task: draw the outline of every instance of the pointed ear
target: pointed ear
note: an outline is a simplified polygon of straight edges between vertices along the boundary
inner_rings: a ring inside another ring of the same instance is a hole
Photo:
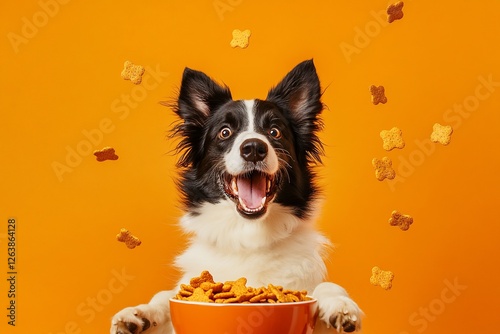
[[[317,161],[321,163],[321,155],[323,151],[323,146],[317,134],[318,131],[322,129],[322,122],[319,116],[323,109],[323,105],[321,101],[321,92],[319,79],[312,59],[299,64],[288,73],[280,83],[268,92],[267,100],[274,103],[290,116],[296,132],[301,137],[301,145],[307,155],[309,162]]]
[[[313,60],[308,60],[299,64],[287,74],[283,80],[275,87],[270,90],[266,99],[273,102],[291,112],[292,116],[298,119],[308,118],[320,113],[323,107],[320,101],[321,95],[319,79],[317,75]]]
[[[177,103],[173,103],[173,110],[181,119],[172,130],[172,137],[177,136],[181,138],[180,142],[177,145],[176,152],[182,154],[178,162],[178,166],[187,167],[199,161],[203,150],[203,127],[208,116],[212,113],[219,107],[232,99],[230,91],[227,87],[223,87],[219,85],[206,75],[204,73],[186,68],[184,71]]]
[[[207,117],[218,107],[232,99],[231,93],[228,87],[222,87],[202,72],[193,70],[188,68],[185,68],[183,75],[178,102],[178,115],[185,120],[192,118],[197,119],[203,119]]]

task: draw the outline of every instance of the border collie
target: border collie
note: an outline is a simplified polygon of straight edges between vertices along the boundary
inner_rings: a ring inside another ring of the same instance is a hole
[[[266,286],[270,283],[298,290],[309,290],[318,301],[319,314],[314,333],[354,332],[360,329],[362,312],[342,287],[324,280],[326,269],[323,259],[330,244],[327,238],[314,229],[314,221],[318,213],[318,194],[313,167],[320,163],[323,147],[317,133],[322,129],[321,114],[323,107],[319,80],[312,59],[301,63],[287,74],[280,83],[270,90],[265,100],[233,100],[229,88],[218,84],[202,72],[189,69],[184,70],[178,101],[173,109],[181,119],[173,131],[180,139],[177,149],[181,155],[178,164],[182,168],[178,183],[186,213],[180,220],[181,227],[191,238],[188,248],[176,258],[175,265],[184,273],[180,282],[185,283],[206,269],[219,281],[233,280],[245,275],[249,286]],[[175,290],[158,292],[148,304],[126,308],[112,317],[111,334],[174,334],[170,320],[169,300],[178,290],[177,286]]]

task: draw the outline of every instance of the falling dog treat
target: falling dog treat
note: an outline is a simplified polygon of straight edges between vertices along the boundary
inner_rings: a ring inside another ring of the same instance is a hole
[[[413,218],[409,215],[405,215],[396,210],[395,210],[391,213],[391,217],[389,220],[389,224],[392,226],[399,226],[401,230],[406,231],[410,228],[410,226],[413,222]]]
[[[132,249],[136,247],[137,246],[141,245],[141,243],[140,239],[130,233],[127,229],[123,228],[121,228],[120,233],[116,235],[116,239],[120,242],[124,242],[128,248]]]
[[[143,66],[133,64],[133,63],[129,61],[125,61],[124,66],[124,68],[121,73],[121,77],[126,80],[130,80],[133,83],[137,85],[141,83],[142,79],[142,75],[144,74],[145,70]]]
[[[394,274],[390,271],[387,271],[383,270],[376,266],[375,265],[372,269],[372,275],[370,278],[370,283],[375,286],[379,286],[386,290],[390,290],[392,286],[392,282],[394,278]]]
[[[100,162],[108,160],[116,160],[119,158],[115,153],[115,152],[114,148],[108,147],[104,147],[103,149],[94,151],[93,153],[96,157],[96,160]]]
[[[435,123],[433,126],[433,131],[431,135],[431,141],[435,143],[439,143],[443,145],[447,145],[450,143],[451,139],[451,135],[453,132],[453,128],[450,126],[445,126],[438,124],[440,123]]]
[[[370,92],[372,96],[372,102],[375,106],[376,105],[380,103],[384,104],[387,102],[387,98],[385,95],[385,89],[383,86],[379,86],[371,85],[370,88]]]
[[[251,31],[247,29],[243,31],[236,29],[231,33],[233,37],[230,43],[231,47],[235,48],[236,47],[244,48],[248,47],[249,43],[249,38],[251,34]]]
[[[404,1],[399,1],[398,3],[392,4],[387,8],[388,22],[391,23],[396,20],[399,20],[403,18],[404,14],[402,10],[404,5]]]
[[[383,142],[383,146],[384,150],[389,151],[395,148],[397,148],[401,149],[405,147],[405,143],[402,137],[402,132],[399,128],[395,127],[394,127],[390,130],[382,130],[380,133],[380,137],[382,138]]]
[[[396,174],[395,173],[394,169],[392,167],[392,163],[391,159],[387,157],[383,157],[382,159],[375,158],[372,160],[372,164],[375,169],[375,176],[379,181],[383,181],[385,178],[390,179],[394,179]]]

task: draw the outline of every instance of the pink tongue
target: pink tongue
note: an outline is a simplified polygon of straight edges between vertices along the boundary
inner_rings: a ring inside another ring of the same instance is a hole
[[[237,177],[238,196],[245,206],[250,209],[254,209],[259,208],[262,204],[262,199],[266,197],[266,185],[267,181],[265,176],[259,173],[253,173],[251,177]]]

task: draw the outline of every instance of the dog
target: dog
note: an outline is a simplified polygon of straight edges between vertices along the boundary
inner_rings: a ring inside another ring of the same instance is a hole
[[[320,117],[324,106],[321,100],[320,82],[312,59],[296,65],[275,87],[270,89],[266,99],[233,100],[229,87],[220,85],[202,72],[185,68],[178,98],[173,109],[180,118],[172,132],[180,138],[177,146],[180,156],[178,165],[181,169],[178,185],[186,212],[180,221],[181,228],[191,237],[188,248],[176,258],[175,264],[184,275],[179,282],[185,283],[206,269],[219,281],[233,280],[243,276],[247,278],[249,286],[266,286],[270,283],[298,290],[309,290],[318,302],[319,311],[314,333],[354,332],[360,329],[363,312],[342,287],[330,282],[324,282],[326,267],[323,260],[330,245],[329,240],[315,229],[314,222],[319,210],[320,192],[315,182],[315,167],[321,163],[323,146],[317,134],[324,127]],[[178,287],[171,291],[162,291],[155,295],[149,303],[123,309],[112,318],[111,334],[174,334],[170,319],[169,300],[178,292]]]

